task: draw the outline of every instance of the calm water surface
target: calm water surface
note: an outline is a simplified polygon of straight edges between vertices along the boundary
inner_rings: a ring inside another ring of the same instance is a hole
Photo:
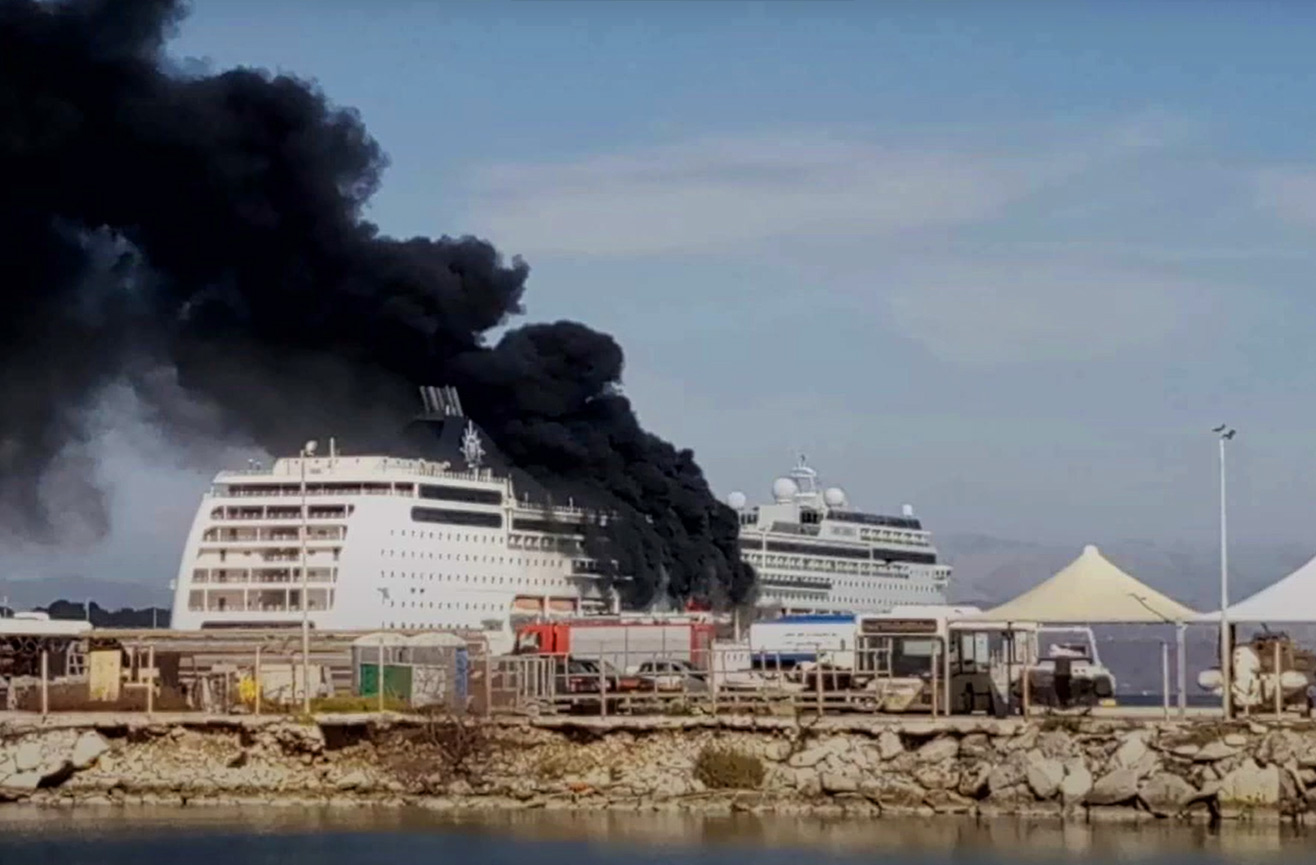
[[[520,814],[460,821],[429,813],[387,810],[201,809],[53,810],[10,808],[0,810],[0,863],[20,865],[248,865],[356,865],[360,863],[453,863],[459,865],[590,865],[601,863],[697,865],[832,865],[836,863],[974,863],[978,865],[1073,862],[1098,863],[1144,862],[1159,865],[1210,863],[1307,863],[1316,855],[1316,834],[1275,827],[1228,826],[1222,831],[1162,824],[1139,826],[1067,826],[1000,821],[982,825],[952,819],[823,821],[788,818],[692,818],[669,816]]]

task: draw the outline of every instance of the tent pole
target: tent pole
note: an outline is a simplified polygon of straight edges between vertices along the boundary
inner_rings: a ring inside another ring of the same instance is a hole
[[[1185,637],[1186,625],[1182,621],[1176,624],[1176,666],[1178,715],[1186,718],[1186,676]]]

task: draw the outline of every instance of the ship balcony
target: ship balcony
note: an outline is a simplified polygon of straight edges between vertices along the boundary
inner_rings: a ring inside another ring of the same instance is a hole
[[[302,612],[301,591],[297,589],[272,590],[258,589],[207,588],[189,591],[188,608],[191,612],[227,613]],[[335,592],[331,589],[308,589],[306,612],[326,612],[333,608]]]
[[[219,526],[213,526],[206,529],[202,537],[202,543],[222,543],[257,544],[301,542],[301,527],[278,526],[274,527],[256,527],[252,526],[239,528]],[[307,542],[324,541],[340,541],[346,538],[348,529],[344,526],[309,526],[306,535]]]
[[[210,518],[217,522],[239,522],[246,523],[265,520],[303,520],[303,513],[300,507],[229,506],[212,508]],[[307,509],[306,520],[311,521],[333,519],[341,520],[351,516],[355,512],[352,506],[312,506]]]
[[[192,571],[191,579],[192,585],[259,585],[300,584],[302,580],[301,568],[217,568],[213,569],[197,568]],[[332,584],[337,582],[337,569],[309,567],[307,571],[307,583]]]
[[[285,546],[265,546],[266,542],[250,542],[234,541],[227,544],[203,544],[196,551],[196,564],[226,565],[250,565],[255,563],[284,562],[294,565],[301,565],[301,548],[289,548]],[[342,555],[341,545],[307,544],[307,565],[317,565],[329,558],[337,562]]]

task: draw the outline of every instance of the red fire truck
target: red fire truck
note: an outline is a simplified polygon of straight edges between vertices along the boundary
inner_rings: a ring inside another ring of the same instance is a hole
[[[514,652],[518,654],[548,654],[581,659],[601,660],[622,673],[637,669],[641,664],[658,660],[683,661],[698,669],[708,669],[716,625],[705,616],[681,616],[672,618],[633,619],[617,618],[577,619],[527,624],[517,628]]]

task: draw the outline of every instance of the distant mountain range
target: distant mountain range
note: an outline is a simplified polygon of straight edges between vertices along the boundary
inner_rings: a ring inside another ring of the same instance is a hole
[[[1081,554],[1081,546],[1029,543],[976,535],[937,535],[936,542],[943,559],[954,567],[950,600],[986,609],[1009,600],[1053,575]],[[1123,570],[1152,587],[1201,612],[1219,609],[1219,552],[1214,546],[1160,545],[1144,541],[1117,541],[1097,544],[1103,555]],[[1095,629],[1103,662],[1116,674],[1120,693],[1161,693],[1161,643],[1170,645],[1172,681],[1178,660],[1173,657],[1175,638],[1173,627],[1133,626],[1108,626]],[[1316,554],[1316,549],[1297,544],[1267,545],[1240,543],[1230,545],[1230,599],[1236,602],[1283,578]],[[1185,639],[1189,695],[1202,694],[1195,681],[1200,670],[1216,665],[1218,632],[1209,626],[1189,627]],[[1316,645],[1316,628],[1285,628],[1305,645]]]
[[[172,594],[165,583],[155,584],[142,582],[112,581],[70,575],[35,578],[0,580],[0,605],[7,598],[8,606],[16,610],[28,610],[46,606],[61,598],[76,603],[82,603],[89,599],[104,609],[115,610],[127,607],[141,609],[153,606],[167,608],[172,604]]]
[[[943,559],[953,566],[951,601],[990,607],[1003,602],[1040,583],[1078,557],[1083,547],[1015,541],[979,535],[937,535],[935,541]],[[1116,541],[1097,544],[1103,555],[1126,572],[1196,610],[1207,611],[1219,609],[1219,552],[1215,546],[1161,545],[1148,541]],[[1230,545],[1230,601],[1237,601],[1282,578],[1316,555],[1316,548],[1298,544],[1262,544],[1236,543]]]

